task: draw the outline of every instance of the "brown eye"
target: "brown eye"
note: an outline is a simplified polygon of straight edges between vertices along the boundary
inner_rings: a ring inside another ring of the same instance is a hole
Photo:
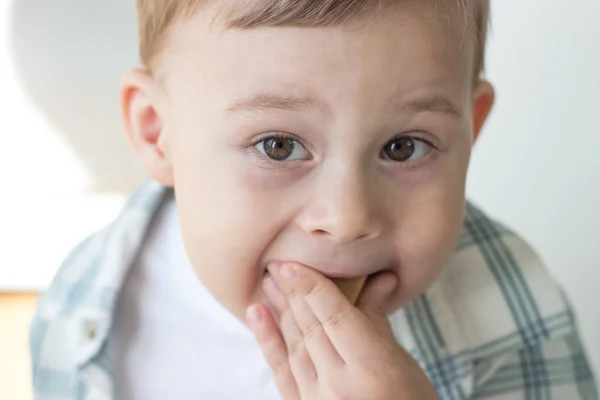
[[[274,137],[276,138],[271,138],[264,141],[264,150],[266,155],[275,160],[280,161],[287,159],[293,152],[294,148],[294,142],[290,139],[285,138],[281,137]]]
[[[255,148],[262,154],[276,161],[293,161],[310,159],[311,155],[302,144],[295,140],[288,137],[280,136],[274,136],[265,139],[255,145]]]
[[[412,157],[415,152],[415,140],[411,137],[402,137],[393,140],[387,144],[384,148],[384,152],[386,157],[394,161],[402,162],[406,162]]]
[[[434,150],[434,146],[425,140],[409,136],[405,136],[394,139],[387,144],[382,151],[382,156],[383,158],[398,162],[412,162],[427,156]]]

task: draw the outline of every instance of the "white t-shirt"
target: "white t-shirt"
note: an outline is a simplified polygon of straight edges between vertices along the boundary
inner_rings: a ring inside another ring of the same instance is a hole
[[[197,278],[185,251],[181,235],[175,201],[171,200],[163,208],[155,220],[146,240],[127,278],[119,298],[114,324],[109,343],[114,357],[117,400],[241,399],[281,400],[273,376],[250,330],[216,301]]]

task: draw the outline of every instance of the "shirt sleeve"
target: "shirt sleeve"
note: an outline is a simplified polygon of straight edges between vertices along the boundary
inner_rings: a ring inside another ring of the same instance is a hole
[[[512,353],[505,354],[476,362],[475,375],[475,387],[471,399],[517,400],[523,399],[598,400],[598,394],[592,371],[577,333],[575,332],[568,336],[554,339],[521,349]]]

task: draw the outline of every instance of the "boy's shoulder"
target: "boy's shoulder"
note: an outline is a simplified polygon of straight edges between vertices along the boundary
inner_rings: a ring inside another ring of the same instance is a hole
[[[43,318],[62,317],[71,317],[87,313],[81,308],[105,308],[111,305],[105,302],[111,291],[118,291],[125,274],[144,238],[151,222],[160,204],[164,200],[167,189],[155,182],[148,182],[138,189],[129,199],[118,217],[104,228],[92,234],[73,249],[63,262],[48,288],[42,296],[38,309],[38,316]]]
[[[97,355],[106,342],[112,322],[114,307],[126,275],[140,247],[155,214],[170,191],[156,182],[149,182],[136,191],[117,218],[108,226],[93,234],[77,246],[65,260],[47,289],[41,296],[30,329],[30,347],[34,384],[36,388],[56,385],[58,379],[65,388],[74,383],[76,376],[72,374],[74,366],[84,364]]]
[[[41,296],[30,330],[30,348],[34,386],[37,395],[52,393],[51,398],[71,398],[71,390],[77,387],[79,377],[75,370],[76,366],[86,365],[91,360],[98,357],[107,340],[112,322],[114,307],[126,275],[139,249],[157,210],[171,191],[155,182],[148,182],[135,192],[118,217],[107,227],[93,234],[77,246],[64,261],[48,288]]]
[[[438,386],[443,386],[446,381],[469,379],[474,375],[474,368],[480,368],[479,375],[491,374],[501,364],[516,362],[518,368],[545,368],[544,346],[551,346],[548,354],[562,354],[567,358],[581,350],[567,348],[569,341],[579,345],[577,328],[567,300],[531,246],[522,238],[469,203],[467,207],[461,236],[448,265],[427,291],[393,316],[392,321],[399,340],[411,353]],[[521,353],[524,357],[530,350],[536,352],[535,361],[522,359],[517,361],[507,358]],[[486,360],[486,365],[477,363],[482,360]]]
[[[442,398],[465,398],[464,394],[476,392],[481,395],[496,396],[506,393],[547,393],[556,385],[561,385],[567,398],[596,398],[594,380],[579,335],[576,322],[565,297],[548,272],[539,257],[527,242],[471,204],[468,204],[460,239],[447,266],[426,292],[391,316],[391,323],[398,341],[409,351],[438,389],[443,389]]]
[[[63,262],[48,288],[41,297],[38,309],[38,316],[44,318],[61,318],[83,316],[98,313],[90,309],[110,309],[111,305],[108,301],[112,292],[119,291],[125,275],[136,254],[161,203],[165,199],[168,189],[151,180],[138,189],[130,198],[118,217],[106,227],[94,233],[74,248]]]

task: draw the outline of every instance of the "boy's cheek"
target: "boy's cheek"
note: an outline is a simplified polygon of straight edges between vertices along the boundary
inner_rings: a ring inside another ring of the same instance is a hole
[[[243,316],[246,308],[253,302],[264,301],[259,290],[262,277],[262,267],[260,263],[260,253],[256,250],[262,247],[258,240],[258,229],[230,226],[232,230],[217,229],[213,230],[207,225],[200,231],[191,227],[183,231],[187,238],[187,246],[189,258],[198,277],[209,292],[225,307],[239,317]]]
[[[210,185],[191,190],[188,185],[181,185],[178,189],[178,204],[184,241],[191,262],[203,283],[214,297],[237,316],[241,317],[250,303],[265,300],[261,296],[261,280],[264,267],[261,263],[263,253],[281,228],[278,224],[279,219],[269,206],[271,202],[268,195],[254,196],[247,192],[230,177],[215,187]]]
[[[411,203],[407,204],[402,217],[399,221],[394,239],[396,253],[399,259],[398,272],[399,283],[398,288],[401,303],[406,303],[426,290],[447,264],[460,234],[464,213],[464,194],[458,193],[450,194],[441,187],[438,195],[432,194],[422,198],[415,198]]]

